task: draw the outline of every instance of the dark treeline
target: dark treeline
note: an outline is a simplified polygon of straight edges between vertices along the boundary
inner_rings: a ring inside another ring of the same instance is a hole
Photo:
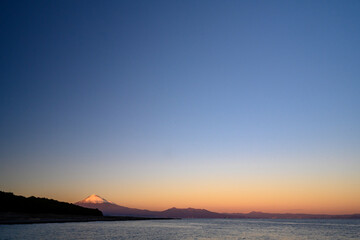
[[[64,202],[60,202],[55,200],[45,198],[29,197],[28,198],[21,196],[14,195],[13,193],[4,192],[0,191],[0,212],[24,213],[37,214],[48,214],[71,215],[98,216],[102,216],[103,215],[101,211],[97,209],[91,209],[82,207],[72,204]]]

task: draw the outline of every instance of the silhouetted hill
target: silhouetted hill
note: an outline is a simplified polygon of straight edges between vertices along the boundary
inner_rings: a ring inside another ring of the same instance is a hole
[[[0,191],[0,212],[5,213],[19,213],[42,214],[72,215],[91,216],[103,216],[102,212],[97,209],[92,209],[86,208],[72,204],[68,203],[45,198],[29,197],[28,198],[21,196],[14,195],[13,193],[4,192]]]
[[[201,209],[187,208],[183,209],[177,208],[174,207],[161,212],[159,214],[164,217],[181,218],[227,218],[228,216],[224,214],[217,213],[209,211],[205,209]]]

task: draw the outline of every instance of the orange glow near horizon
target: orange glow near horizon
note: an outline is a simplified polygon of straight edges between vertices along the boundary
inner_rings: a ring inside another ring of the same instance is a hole
[[[255,211],[274,213],[344,214],[360,213],[360,177],[357,172],[357,166],[343,173],[334,165],[327,169],[312,168],[307,165],[290,167],[283,165],[280,171],[274,168],[270,172],[264,164],[260,167],[248,165],[245,172],[238,163],[231,165],[223,166],[215,164],[187,165],[167,166],[154,164],[140,168],[135,165],[132,169],[129,165],[122,171],[131,173],[119,175],[115,170],[106,174],[99,169],[92,170],[91,166],[81,170],[90,174],[94,178],[70,178],[59,181],[56,177],[51,181],[43,182],[39,177],[39,181],[14,185],[13,188],[2,189],[19,195],[45,197],[73,203],[81,200],[92,194],[96,194],[119,205],[126,207],[161,211],[172,207],[183,208],[198,208],[216,212],[237,213],[244,213]],[[159,174],[152,174],[156,169]],[[101,177],[97,177],[99,173]]]
[[[184,208],[192,207],[205,209],[217,212],[240,213],[244,213],[252,211],[273,212],[280,213],[288,213],[345,214],[358,213],[360,208],[359,197],[354,198],[354,195],[349,194],[340,196],[333,193],[325,191],[319,192],[313,191],[306,194],[301,191],[292,195],[285,191],[279,190],[271,190],[262,192],[254,190],[246,190],[230,193],[228,189],[220,191],[212,191],[208,189],[200,190],[193,189],[185,193],[168,193],[154,192],[152,197],[148,195],[139,196],[134,199],[129,199],[125,201],[116,201],[116,203],[131,207],[154,210],[164,210],[171,207]]]
[[[265,177],[250,182],[242,181],[236,181],[233,179],[225,178],[221,181],[218,179],[206,179],[194,181],[194,179],[174,179],[167,181],[155,180],[151,182],[134,182],[129,186],[122,186],[118,187],[119,191],[114,191],[115,187],[110,187],[106,188],[96,187],[101,190],[97,192],[90,192],[81,196],[77,194],[60,197],[54,196],[55,199],[73,202],[79,201],[91,194],[95,193],[102,197],[119,205],[134,208],[153,210],[161,211],[172,207],[183,208],[195,208],[206,209],[210,211],[232,213],[245,213],[253,211],[257,211],[273,213],[299,213],[322,214],[351,214],[360,212],[360,189],[356,181],[350,181],[353,179],[334,179],[331,181],[311,178],[307,179],[282,179],[281,177],[268,179]]]
[[[331,184],[326,185],[316,184],[305,186],[298,186],[293,183],[283,183],[282,187],[275,187],[270,180],[267,184],[247,186],[241,184],[224,187],[218,186],[211,184],[206,185],[195,183],[193,185],[175,186],[161,186],[152,188],[146,186],[138,192],[129,192],[126,194],[118,194],[115,192],[105,192],[95,193],[100,196],[119,205],[134,208],[162,211],[172,207],[181,208],[193,208],[206,209],[210,211],[225,213],[245,213],[253,211],[258,211],[272,213],[299,213],[322,214],[351,214],[360,212],[360,191],[353,188],[354,186],[335,185]],[[62,195],[49,195],[51,196],[37,195],[40,197],[46,197],[69,202],[74,202],[79,201],[91,194],[83,195],[76,194]]]

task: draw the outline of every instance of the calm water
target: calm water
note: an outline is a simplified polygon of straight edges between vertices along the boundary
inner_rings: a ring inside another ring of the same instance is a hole
[[[0,225],[0,239],[20,239],[24,240],[45,239],[122,239],[263,239],[270,240],[274,239],[281,240],[307,239],[311,240],[336,239],[360,239],[360,220],[252,220],[237,219],[232,220],[218,219],[193,219],[191,220],[165,220],[113,222],[68,223],[35,224],[25,225]]]

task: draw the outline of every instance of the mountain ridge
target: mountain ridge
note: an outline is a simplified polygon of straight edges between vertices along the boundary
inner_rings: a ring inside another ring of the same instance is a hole
[[[94,203],[87,201],[83,201],[88,198],[86,198],[73,204],[84,207],[91,208],[96,208],[102,211],[105,216],[123,216],[146,217],[154,217],[177,218],[253,218],[276,219],[349,219],[360,218],[360,214],[345,214],[341,215],[319,214],[286,213],[266,213],[257,211],[253,211],[248,213],[219,213],[207,210],[208,209],[184,208],[178,208],[174,207],[167,209],[163,211],[154,211],[143,209],[131,208],[123,206],[118,205],[94,194],[92,194],[104,200],[104,202],[100,203]]]

